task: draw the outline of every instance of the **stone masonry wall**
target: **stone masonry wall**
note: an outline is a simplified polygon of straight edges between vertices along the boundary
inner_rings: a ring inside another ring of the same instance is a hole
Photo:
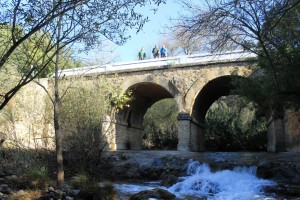
[[[13,98],[1,112],[0,115],[1,124],[0,125],[0,132],[2,132],[6,138],[4,145],[9,147],[30,148],[43,148],[52,149],[54,146],[54,138],[53,129],[51,123],[51,115],[49,115],[49,111],[51,112],[50,104],[47,104],[47,95],[43,88],[37,84],[32,82],[22,88]],[[43,79],[39,81],[46,89],[48,86],[48,79]]]
[[[180,98],[179,102],[184,103],[184,98],[189,91],[197,81],[201,80],[202,83],[205,84],[211,80],[218,77],[230,75],[234,73],[243,76],[247,76],[250,74],[251,70],[246,63],[242,62],[240,63],[228,63],[207,65],[189,66],[175,66],[165,67],[140,71],[133,71],[119,72],[117,76],[111,74],[105,77],[109,79],[113,79],[112,83],[113,82],[117,85],[124,85],[125,82],[130,82],[131,79],[138,80],[141,82],[150,81],[154,81],[159,78],[163,78],[173,83],[180,92]],[[183,105],[179,105],[180,111],[188,112]],[[195,96],[192,96],[193,100],[194,100]],[[127,88],[123,88],[126,90]]]

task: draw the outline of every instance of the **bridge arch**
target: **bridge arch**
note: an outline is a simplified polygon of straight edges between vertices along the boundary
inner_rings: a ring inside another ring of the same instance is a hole
[[[179,91],[177,87],[169,80],[163,77],[160,77],[152,75],[147,75],[149,76],[145,76],[133,77],[125,81],[121,86],[122,92],[126,92],[127,91],[135,85],[139,84],[140,83],[153,83],[159,85],[169,92],[172,96],[172,97],[176,98],[179,94]]]
[[[234,76],[232,75],[234,72],[235,76],[242,78],[247,79],[246,77],[250,74],[244,70],[241,70],[237,68],[236,68],[232,71],[227,71],[221,74],[213,74],[208,78],[202,79],[204,78],[200,78],[194,82],[192,86],[189,89],[184,97],[183,102],[183,107],[182,112],[185,112],[189,114],[190,115],[192,115],[193,109],[193,107],[200,91],[208,84],[212,82],[211,81],[219,79],[225,81],[224,77],[230,78],[230,77]]]
[[[228,96],[233,88],[234,87],[231,83],[233,78],[232,75],[226,75],[217,77],[208,81],[198,80],[190,90],[185,100],[190,104],[189,113],[184,114],[188,117],[183,118],[183,122],[180,123],[186,123],[185,127],[189,127],[190,131],[190,135],[185,135],[184,143],[189,143],[184,145],[178,146],[178,149],[184,150],[201,151],[205,150],[204,140],[205,128],[204,123],[206,114],[211,105],[222,96]],[[250,81],[248,78],[241,76],[234,76],[243,81]],[[195,95],[192,99],[191,94]],[[198,89],[198,93],[196,93],[196,89]],[[182,115],[184,112],[179,113]]]
[[[191,116],[194,122],[199,124],[203,126],[204,124],[206,114],[211,105],[222,96],[228,96],[233,88],[232,83],[231,85],[232,77],[233,76],[221,76],[207,82],[204,86],[199,92],[196,97],[193,105],[191,111]],[[247,78],[241,77],[237,77],[240,79],[245,79]]]
[[[116,149],[133,149],[138,150],[142,148],[143,130],[143,120],[144,116],[148,109],[155,103],[160,100],[168,98],[174,98],[178,105],[179,92],[175,85],[170,81],[164,78],[160,77],[158,78],[152,75],[150,75],[143,78],[138,77],[132,78],[124,82],[121,86],[123,92],[132,91],[133,100],[129,103],[129,107],[125,108],[119,112],[115,114],[116,127],[116,136],[115,141],[116,145]]]

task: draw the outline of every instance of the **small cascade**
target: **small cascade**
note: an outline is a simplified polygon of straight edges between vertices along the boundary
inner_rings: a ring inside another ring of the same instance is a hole
[[[190,196],[205,197],[209,199],[219,199],[226,200],[241,199],[245,200],[249,199],[260,199],[264,197],[262,190],[264,186],[276,185],[275,183],[269,180],[260,179],[255,176],[256,172],[256,167],[236,167],[232,170],[225,170],[214,172],[211,171],[210,167],[206,164],[201,164],[197,161],[190,161],[187,172],[188,175],[186,177],[182,177],[180,182],[177,183],[167,190],[175,194],[179,197]]]
[[[159,186],[159,182],[155,182],[140,184],[115,184],[115,186],[119,192],[126,194],[131,194],[139,192],[139,191],[153,189],[158,187],[167,190],[176,195],[176,199],[189,199],[194,196],[198,199],[221,200],[270,200],[277,199],[269,195],[267,196],[263,192],[263,187],[268,186],[276,186],[275,182],[268,180],[260,179],[256,177],[256,167],[253,166],[249,167],[236,167],[232,170],[224,170],[212,172],[209,165],[199,163],[198,161],[190,160],[187,171],[187,176],[183,177],[180,177],[179,182],[169,188]]]

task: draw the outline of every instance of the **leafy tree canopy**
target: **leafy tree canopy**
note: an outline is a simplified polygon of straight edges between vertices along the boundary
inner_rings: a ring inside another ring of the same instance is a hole
[[[139,12],[138,8],[152,3],[157,6],[165,0],[131,0],[109,1],[87,0],[43,0],[39,1],[33,0],[18,0],[14,1],[8,0],[3,0],[0,4],[1,11],[0,14],[0,34],[5,35],[0,53],[0,71],[4,70],[5,66],[11,67],[10,60],[15,54],[22,58],[21,68],[23,73],[14,84],[4,90],[1,90],[0,109],[2,109],[21,87],[50,70],[46,69],[51,67],[51,63],[56,54],[56,44],[60,42],[60,50],[69,47],[76,42],[84,44],[84,50],[92,49],[95,44],[100,42],[105,38],[113,41],[118,44],[122,44],[130,37],[125,33],[130,29],[135,29],[139,31],[148,19]],[[59,35],[58,33],[58,26],[62,27]]]
[[[254,96],[247,93],[249,86],[241,89],[240,94],[243,93],[251,100],[260,94],[268,94],[264,102],[261,102],[263,106],[268,104],[274,106],[282,105],[286,106],[290,104],[294,105],[299,105],[300,99],[300,76],[299,59],[300,61],[299,47],[300,27],[299,29],[300,0],[259,0],[255,1],[243,0],[219,0],[213,1],[205,0],[206,4],[200,4],[182,1],[183,4],[188,11],[186,15],[181,15],[178,22],[173,27],[174,29],[181,30],[191,36],[195,35],[205,38],[212,51],[222,51],[230,49],[237,49],[249,51],[258,55],[258,68],[251,77],[258,82],[255,94]]]

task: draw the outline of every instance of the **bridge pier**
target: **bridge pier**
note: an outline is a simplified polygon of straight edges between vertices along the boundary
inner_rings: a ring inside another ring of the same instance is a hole
[[[282,119],[270,119],[272,120],[268,123],[267,130],[268,134],[267,139],[268,137],[267,150],[269,152],[284,152],[285,150],[285,135],[284,130],[285,132],[284,125],[284,120]]]
[[[143,133],[141,128],[131,127],[126,127],[128,126],[120,123],[116,123],[115,126],[116,127],[115,130],[116,130],[115,134],[116,136],[115,140],[116,146],[115,150],[141,150],[142,148]]]
[[[105,139],[106,140],[108,145],[107,148],[111,150],[141,150],[142,146],[142,134],[140,129],[136,129],[128,126],[128,123],[124,122],[125,121],[120,119],[122,119],[122,115],[119,114],[121,113],[115,113],[115,114],[112,118],[112,120],[110,116],[104,116],[102,124],[102,135]]]
[[[204,128],[193,122],[190,115],[187,113],[182,112],[180,113],[179,113],[177,118],[178,122],[178,141],[177,150],[180,151],[203,151],[204,149]]]
[[[110,116],[106,115],[103,118],[102,124],[102,128],[101,133],[103,138],[104,137],[108,145],[109,146],[105,147],[111,150],[115,150],[117,149],[116,145],[116,141],[115,134],[116,136],[115,123],[111,120]],[[103,142],[105,142],[104,140]]]
[[[267,143],[267,151],[270,152],[282,152],[286,151],[285,140],[285,129],[284,114],[282,113],[278,113],[281,111],[275,111],[277,110],[270,109],[267,115],[268,122],[267,125],[267,134],[268,132],[267,138],[268,142]]]
[[[191,121],[191,137],[192,151],[200,152],[205,150],[204,138],[205,130],[204,126],[197,123],[192,120]]]

